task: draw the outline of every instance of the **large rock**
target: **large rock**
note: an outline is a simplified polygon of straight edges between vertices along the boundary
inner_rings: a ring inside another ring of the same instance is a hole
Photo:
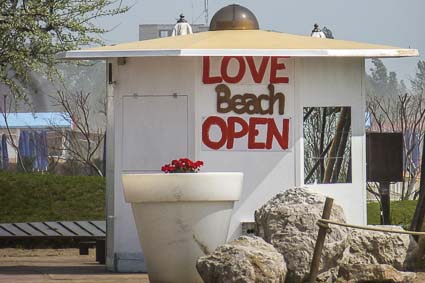
[[[287,263],[288,273],[286,282],[302,282],[309,274],[311,260],[318,232],[317,220],[321,218],[324,206],[325,196],[310,192],[307,188],[292,188],[278,194],[259,209],[255,213],[256,230],[258,235],[274,246],[284,257]],[[327,235],[323,251],[320,272],[325,271],[337,266],[337,262],[341,257],[346,246],[346,241],[348,234],[346,228],[339,226],[332,226],[331,232]],[[345,222],[345,218],[343,210],[339,205],[334,203],[330,219],[341,222]]]
[[[205,283],[284,283],[287,271],[285,262],[282,255],[276,251],[274,247],[258,237],[249,237],[243,236],[235,240],[217,248],[212,254],[199,258],[197,262],[197,269],[202,278]]]
[[[405,270],[412,266],[414,259],[414,252],[417,246],[415,240],[410,236],[406,234],[402,234],[388,233],[364,230],[352,229],[348,237],[347,246],[339,263],[342,264],[387,264],[392,266],[399,270]],[[403,230],[402,228],[395,226],[378,226],[381,228],[389,228],[395,230]]]
[[[413,282],[416,277],[416,274],[411,272],[402,272],[397,270],[390,265],[382,264],[344,264],[339,267],[339,278],[337,282],[374,282],[397,283],[406,283]]]

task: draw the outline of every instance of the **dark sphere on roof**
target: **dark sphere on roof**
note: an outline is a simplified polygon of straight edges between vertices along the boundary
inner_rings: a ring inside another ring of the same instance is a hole
[[[258,30],[259,26],[258,22],[254,14],[248,9],[242,6],[236,4],[232,4],[225,7],[216,12],[212,19],[210,23],[210,31],[225,30]]]

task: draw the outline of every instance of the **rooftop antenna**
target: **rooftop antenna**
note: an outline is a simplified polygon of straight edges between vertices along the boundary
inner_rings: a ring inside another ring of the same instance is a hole
[[[205,0],[204,3],[205,20],[205,25],[208,26],[209,26],[209,22],[208,7],[208,0]]]

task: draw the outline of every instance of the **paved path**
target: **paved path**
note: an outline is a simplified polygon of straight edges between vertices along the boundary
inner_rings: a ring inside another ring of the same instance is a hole
[[[0,283],[62,283],[66,282],[73,283],[150,283],[146,274],[135,274],[111,273],[106,271],[104,266],[95,262],[95,251],[91,249],[89,255],[85,256],[78,255],[78,249],[36,249],[32,250],[12,249],[0,249]],[[417,273],[417,278],[414,283],[425,283],[425,272]]]
[[[101,282],[110,283],[149,283],[148,278],[146,274],[133,274],[111,273],[106,271],[104,266],[95,262],[95,255],[94,250],[90,250],[90,255],[86,256],[82,256],[78,255],[78,249],[52,250],[30,250],[8,249],[0,249],[0,283],[51,283],[55,282],[90,283],[97,283]]]

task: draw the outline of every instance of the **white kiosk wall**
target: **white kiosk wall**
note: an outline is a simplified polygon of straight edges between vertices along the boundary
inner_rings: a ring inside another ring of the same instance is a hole
[[[108,195],[107,219],[108,227],[107,256],[107,269],[122,272],[135,272],[146,271],[137,235],[130,205],[125,203],[122,188],[121,176],[122,172],[157,172],[164,163],[177,156],[193,156],[194,116],[194,110],[193,103],[195,62],[193,58],[177,58],[167,57],[161,58],[127,59],[127,63],[122,66],[113,61],[112,76],[114,81],[113,86],[109,88],[112,109],[108,109],[108,118],[113,117],[108,128],[107,145],[107,152],[114,157],[112,162],[108,156],[107,164],[113,168],[114,181],[108,178],[107,189],[112,198]]]
[[[327,184],[307,185],[316,191],[335,198],[336,202],[342,205],[349,223],[358,224],[367,224],[366,205],[366,185],[365,128],[365,94],[363,81],[365,73],[364,64],[364,59],[350,58],[334,58],[330,59],[322,58],[300,58],[296,60],[295,92],[297,111],[302,116],[303,107],[314,106],[351,106],[351,118],[352,141],[351,145],[352,167],[352,183]],[[297,145],[297,174],[298,184],[304,185],[304,158],[302,132],[302,123],[298,123],[296,137]],[[298,116],[301,121],[302,117]]]
[[[109,87],[107,152],[114,157],[108,157],[108,172],[112,175],[107,178],[107,213],[108,217],[107,266],[109,270],[122,272],[131,271],[145,271],[142,253],[139,245],[130,205],[124,202],[121,180],[121,172],[159,172],[160,167],[172,159],[187,156],[192,159],[203,160],[206,166],[201,171],[241,171],[245,173],[242,200],[236,204],[228,238],[237,237],[241,231],[241,222],[252,221],[254,210],[283,189],[303,185],[304,175],[302,135],[303,106],[350,106],[352,115],[352,184],[337,184],[315,185],[316,190],[332,196],[345,207],[349,223],[365,224],[364,103],[362,84],[364,72],[364,59],[308,58],[237,57],[224,60],[224,67],[222,57],[157,57],[153,58],[129,58],[124,65],[118,65],[116,60],[111,60],[114,84]],[[233,98],[235,94],[263,95],[260,109],[249,108],[243,109],[243,98],[239,99],[232,109],[226,113],[228,104],[223,102],[219,112],[217,100],[219,95],[224,102],[226,90]],[[209,116],[226,126],[224,130],[214,123],[207,126]],[[267,107],[271,92],[276,96],[273,109]],[[282,97],[277,94],[284,94],[284,108],[282,112]],[[240,65],[245,63],[245,70],[241,70]],[[219,84],[226,86],[217,90]],[[285,142],[287,136],[287,150]]]

